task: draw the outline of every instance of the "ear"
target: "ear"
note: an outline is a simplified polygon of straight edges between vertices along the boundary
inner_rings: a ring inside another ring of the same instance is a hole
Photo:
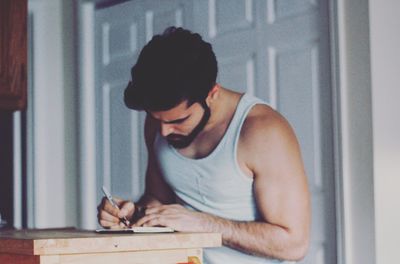
[[[206,100],[207,105],[210,106],[210,103],[218,98],[220,90],[220,86],[217,82],[211,89],[209,92],[207,97]]]

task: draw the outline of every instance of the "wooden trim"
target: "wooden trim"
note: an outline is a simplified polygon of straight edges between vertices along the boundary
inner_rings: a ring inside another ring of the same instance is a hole
[[[155,250],[163,250],[210,247],[218,247],[222,245],[221,233],[189,233],[179,232],[164,234],[155,233],[153,234],[121,234],[117,235],[103,234],[98,234],[93,231],[87,231],[72,229],[37,229],[35,230],[16,230],[5,231],[0,233],[0,253],[31,255],[79,254],[83,254],[107,252],[121,252],[132,251]]]
[[[177,263],[195,263],[188,260],[195,257],[202,263],[202,249],[175,249],[173,250],[154,250],[135,252],[117,252],[113,253],[105,252],[107,253],[85,254],[52,255],[40,256],[40,264],[54,264],[58,263],[79,264],[83,263],[88,264],[99,264],[120,263],[139,264],[145,263],[148,264]]]
[[[23,264],[39,264],[40,262],[40,256],[26,255],[20,255],[8,254],[0,253],[0,263],[4,263]]]

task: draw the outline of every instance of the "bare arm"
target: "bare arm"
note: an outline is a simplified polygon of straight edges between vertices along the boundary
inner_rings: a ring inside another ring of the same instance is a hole
[[[224,243],[239,250],[281,259],[298,260],[304,257],[308,246],[310,218],[310,205],[308,187],[298,142],[290,126],[280,115],[275,112],[264,115],[264,109],[258,107],[261,113],[249,118],[243,128],[239,148],[239,160],[245,160],[247,166],[254,175],[254,190],[258,208],[261,215],[260,222],[238,222],[217,220],[218,225],[216,229],[222,231]]]
[[[120,208],[120,210],[112,206],[105,197],[102,200],[98,207],[98,221],[103,227],[110,228],[125,228],[125,226],[120,223],[120,218],[127,217],[133,224],[141,215],[139,208],[159,206],[165,204],[170,204],[174,202],[174,194],[168,185],[161,176],[155,157],[153,146],[158,127],[157,122],[147,115],[145,125],[145,139],[148,152],[148,160],[146,174],[146,181],[145,192],[141,198],[136,204],[128,200],[122,200],[115,197],[115,200]]]
[[[254,189],[256,201],[261,217],[257,222],[242,222],[229,220],[204,213],[190,211],[178,205],[166,205],[146,210],[146,216],[137,223],[152,226],[153,225],[163,225],[172,227],[179,231],[216,232],[222,233],[223,243],[228,246],[253,254],[287,260],[298,260],[304,257],[308,246],[309,235],[310,213],[309,196],[306,176],[304,170],[298,143],[294,134],[286,120],[271,109],[267,110],[264,106],[257,106],[246,121],[241,134],[238,153],[238,159],[241,166],[254,175]]]

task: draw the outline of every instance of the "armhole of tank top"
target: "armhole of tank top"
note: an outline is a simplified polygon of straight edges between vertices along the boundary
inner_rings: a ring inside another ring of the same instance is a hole
[[[250,112],[253,108],[255,106],[259,104],[263,104],[263,103],[259,101],[254,101],[256,102],[253,102],[248,106],[247,107],[243,114],[241,118],[238,126],[237,129],[238,130],[234,138],[233,149],[233,157],[235,168],[239,175],[245,180],[249,182],[253,182],[254,178],[253,177],[249,177],[241,168],[239,164],[238,157],[238,145],[241,132],[243,126]]]

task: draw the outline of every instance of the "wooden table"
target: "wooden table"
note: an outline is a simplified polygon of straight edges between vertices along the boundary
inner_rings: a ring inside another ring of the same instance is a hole
[[[62,263],[75,264],[140,264],[167,264],[186,263],[197,264],[202,263],[202,248],[207,247],[216,247],[221,246],[221,235],[216,233],[183,233],[179,232],[171,233],[145,234],[98,234],[93,231],[85,231],[73,229],[51,229],[43,230],[18,230],[0,231],[0,264],[58,264]]]

